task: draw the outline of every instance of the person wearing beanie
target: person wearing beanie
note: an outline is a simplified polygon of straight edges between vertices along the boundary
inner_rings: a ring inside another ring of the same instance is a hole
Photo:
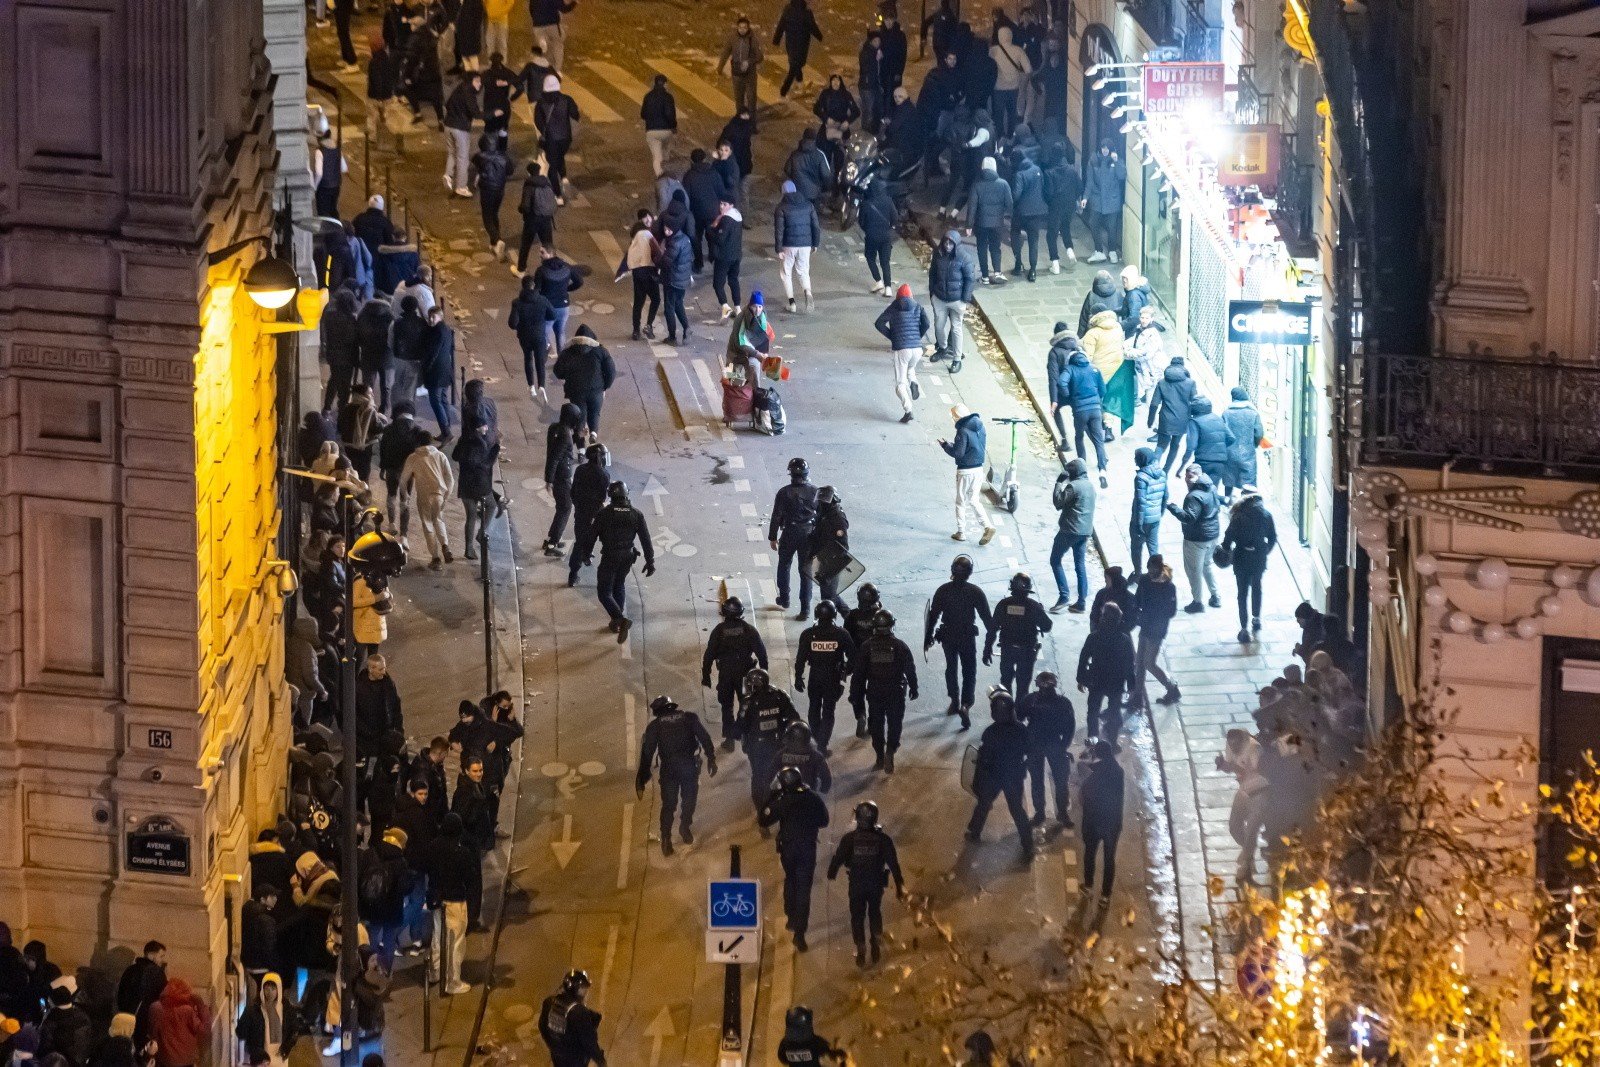
[[[925,338],[932,332],[932,321],[926,309],[914,299],[910,285],[902,284],[897,291],[895,298],[877,317],[874,328],[890,341],[894,361],[895,393],[902,406],[903,414],[899,421],[903,424],[913,421],[913,401],[920,398],[921,393],[915,370],[923,355]]]
[[[470,986],[462,980],[460,972],[468,923],[468,900],[473,886],[481,877],[481,862],[477,853],[463,841],[463,821],[457,813],[449,812],[442,819],[438,837],[429,845],[423,865],[428,885],[428,906],[434,916],[434,938],[441,951],[432,957],[429,982],[438,980],[442,957],[446,994],[454,996],[467,992]]]
[[[575,129],[581,120],[578,106],[572,97],[562,92],[560,78],[554,74],[547,74],[543,80],[540,94],[533,104],[534,124],[539,135],[541,149],[545,154],[549,177],[556,194],[558,205],[565,206],[564,183],[567,175],[565,160],[574,138]]]
[[[774,212],[774,244],[782,266],[780,275],[787,299],[787,311],[796,312],[795,288],[797,280],[808,312],[814,307],[810,275],[810,263],[813,250],[820,245],[821,225],[816,206],[801,193],[793,180],[785,180],[782,187],[782,196]]]
[[[988,284],[1004,284],[1005,277],[1001,270],[1002,257],[1001,244],[1007,218],[1013,211],[1012,187],[999,176],[996,161],[992,156],[986,156],[981,163],[979,173],[967,198],[967,229],[976,239],[980,280]]]
[[[1133,496],[1129,530],[1132,561],[1131,571],[1136,581],[1141,572],[1141,562],[1147,550],[1152,556],[1159,552],[1159,529],[1168,499],[1168,478],[1156,450],[1142,446],[1134,452]]]
[[[51,983],[48,996],[49,1007],[40,1026],[40,1055],[60,1054],[71,1067],[86,1067],[93,1045],[93,1025],[86,1011],[75,1003],[76,981],[72,976],[60,976]]]

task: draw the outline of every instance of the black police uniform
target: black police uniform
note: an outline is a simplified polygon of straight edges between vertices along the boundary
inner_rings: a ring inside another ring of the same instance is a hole
[[[750,789],[752,802],[758,813],[766,801],[770,785],[776,773],[777,760],[786,727],[800,718],[788,696],[771,685],[752,694],[744,701],[739,722],[739,735],[750,766]]]
[[[844,614],[843,627],[853,640],[858,653],[872,635],[872,619],[882,608],[878,602],[869,607],[859,606]],[[867,737],[866,713],[860,697],[852,692],[850,703],[857,720],[857,737]],[[856,671],[857,667],[854,658],[852,664],[852,672]]]
[[[987,629],[993,624],[987,599],[982,589],[965,579],[952,579],[939,587],[933,597],[927,620],[924,638],[925,646],[930,646],[937,638],[943,649],[946,661],[945,678],[948,698],[961,709],[970,709],[975,697],[978,621]]]
[[[773,764],[774,779],[785,767],[793,767],[798,771],[807,787],[823,794],[831,791],[832,781],[831,769],[825,756],[812,742],[807,742],[802,749],[793,741],[786,738]]]
[[[764,669],[768,667],[768,655],[761,637],[753,625],[741,618],[723,620],[714,627],[708,638],[702,661],[702,684],[710,686],[712,664],[717,666],[716,692],[721,711],[721,731],[723,739],[738,738],[738,731],[734,711],[735,701],[746,673],[757,665]]]
[[[849,519],[836,499],[832,504],[818,504],[814,529],[808,541],[806,552],[809,561],[821,555],[823,559],[843,558],[840,554],[849,552]],[[830,568],[824,569],[820,563],[817,581],[819,599],[831,601],[841,613],[847,609],[837,591],[840,571]]]
[[[840,1052],[824,1039],[813,1034],[804,1038],[785,1037],[780,1042],[777,1050],[778,1062],[784,1065],[810,1065],[821,1064],[825,1057],[840,1057]]]
[[[894,842],[881,828],[862,829],[858,827],[846,833],[841,840],[829,866],[828,877],[833,880],[841,867],[846,867],[849,881],[849,903],[852,934],[857,947],[867,944],[869,929],[872,944],[876,944],[882,933],[881,898],[891,876],[898,889],[903,888],[903,879]]]
[[[818,623],[803,630],[800,636],[795,664],[795,690],[807,693],[804,675],[808,666],[810,670],[808,724],[818,745],[825,750],[829,748],[834,727],[836,705],[844,691],[845,681],[851,670],[857,647],[848,631],[834,623]]]
[[[1040,645],[1040,634],[1051,631],[1052,621],[1040,602],[1031,596],[1012,594],[997,602],[985,644],[984,662],[990,662],[997,635],[1000,643],[1000,684],[1020,699],[1028,694]]]
[[[976,802],[967,830],[969,836],[976,837],[981,833],[994,800],[1003,793],[1021,840],[1023,852],[1031,855],[1033,851],[1031,827],[1023,796],[1029,749],[1028,729],[1017,721],[994,723],[983,732],[979,748],[974,786]]]
[[[635,787],[642,791],[650,778],[652,762],[659,756],[661,801],[660,824],[662,839],[669,842],[673,817],[681,799],[681,836],[688,840],[692,833],[692,822],[697,803],[700,768],[699,752],[704,751],[708,766],[715,772],[717,764],[714,745],[708,732],[697,714],[680,708],[653,718],[644,731]]]
[[[570,553],[568,582],[569,586],[576,584],[578,574],[582,566],[589,561],[584,553],[578,550],[578,546],[587,543],[593,522],[606,503],[608,487],[613,479],[605,463],[586,462],[577,467],[572,479],[571,500],[574,511],[574,546]]]
[[[634,562],[641,552],[649,569],[654,567],[654,549],[644,516],[639,510],[628,504],[607,504],[594,518],[585,536],[581,552],[574,548],[580,558],[587,557],[597,541],[600,547],[601,554],[597,570],[597,597],[614,622],[626,617],[626,581]],[[640,550],[633,549],[636,541]]]
[[[790,603],[790,571],[792,562],[799,573],[800,611],[808,611],[812,599],[813,583],[809,567],[809,542],[816,522],[818,488],[804,481],[781,487],[776,493],[768,531],[768,540],[778,542],[777,604],[786,609]]]
[[[861,647],[852,677],[852,705],[866,708],[873,749],[880,762],[898,750],[908,690],[912,701],[918,697],[918,684],[913,656],[908,646],[893,635],[874,635]]]
[[[1037,689],[1017,702],[1017,717],[1026,723],[1029,740],[1029,773],[1035,821],[1042,821],[1045,809],[1045,778],[1047,771],[1052,781],[1058,821],[1070,826],[1070,793],[1071,759],[1069,748],[1075,733],[1075,715],[1071,700],[1056,690]]]
[[[816,793],[808,788],[793,791],[773,790],[759,812],[758,821],[762,827],[778,824],[777,845],[784,873],[784,907],[788,929],[803,937],[807,931],[817,855],[817,837],[820,830],[829,824],[829,814],[826,805]]]
[[[593,1064],[605,1067],[606,1057],[598,1042],[598,1032],[601,1016],[568,994],[559,993],[544,999],[540,1010],[539,1028],[550,1052],[553,1067],[589,1067]]]

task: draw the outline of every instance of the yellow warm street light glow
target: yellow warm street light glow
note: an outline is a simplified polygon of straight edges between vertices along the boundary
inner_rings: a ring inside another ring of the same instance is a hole
[[[256,262],[245,275],[244,288],[252,300],[262,309],[275,310],[284,307],[293,299],[299,288],[299,281],[292,265],[277,257],[269,257]]]

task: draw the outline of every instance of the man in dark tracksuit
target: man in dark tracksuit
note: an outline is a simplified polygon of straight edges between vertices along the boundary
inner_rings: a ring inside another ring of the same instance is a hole
[[[946,714],[960,716],[962,731],[970,728],[970,709],[975,697],[978,621],[987,629],[994,624],[986,596],[980,588],[970,583],[973,567],[972,559],[964,554],[956,557],[951,566],[951,580],[938,588],[933,596],[926,620],[924,639],[925,652],[937,639],[943,648],[946,662],[945,678],[950,702]]]
[[[795,663],[794,690],[806,694],[805,673],[808,666],[812,675],[807,719],[814,737],[825,756],[831,754],[830,743],[834,727],[836,705],[844,690],[845,680],[851,672],[857,648],[850,634],[836,623],[837,611],[833,603],[825,600],[818,603],[816,610],[816,624],[801,632]]]
[[[858,967],[867,967],[869,958],[873,964],[879,961],[882,929],[881,897],[890,877],[894,880],[897,898],[904,898],[904,882],[893,839],[878,826],[878,808],[875,802],[866,801],[857,805],[855,812],[856,827],[843,836],[829,865],[828,878],[833,881],[841,867],[848,867],[850,916]]]
[[[792,484],[780,488],[776,493],[768,530],[769,545],[778,553],[777,605],[786,610],[790,604],[790,568],[792,560],[799,573],[799,612],[795,618],[802,620],[809,619],[813,584],[807,557],[807,546],[816,522],[818,489],[808,482],[808,465],[804,459],[796,457],[787,464]]]
[[[607,452],[602,444],[590,444],[585,453],[586,462],[580,465],[573,474],[570,493],[571,502],[574,512],[574,547],[569,558],[568,587],[575,587],[580,569],[589,561],[575,549],[577,545],[585,542],[594,521],[606,502],[611,476],[606,464]]]
[[[1000,683],[1020,700],[1028,694],[1042,634],[1052,629],[1052,621],[1040,602],[1032,597],[1032,581],[1029,575],[1019,572],[1010,581],[1010,595],[997,602],[986,640],[983,658],[985,667],[992,663],[994,643],[998,635],[1001,648]]]
[[[908,688],[911,701],[918,698],[918,684],[913,657],[908,646],[893,635],[894,618],[888,611],[880,610],[874,618],[872,635],[861,645],[853,669],[851,695],[852,704],[858,708],[865,707],[872,744],[876,755],[874,768],[893,774],[894,755],[899,746]]]
[[[1024,862],[1034,859],[1031,825],[1023,800],[1023,794],[1029,749],[1027,729],[1016,720],[1014,700],[1009,692],[996,685],[989,693],[993,724],[984,731],[978,752],[974,788],[976,803],[966,831],[967,841],[979,841],[992,804],[1002,793],[1018,831]]]
[[[722,621],[714,627],[708,638],[702,661],[702,687],[712,687],[711,669],[714,663],[717,668],[716,692],[721,711],[722,750],[730,753],[739,735],[734,712],[735,701],[747,672],[758,665],[764,669],[768,666],[767,652],[757,629],[743,620],[744,608],[739,597],[729,597],[721,606]]]
[[[641,798],[651,775],[651,764],[659,755],[661,800],[660,817],[661,848],[664,856],[673,854],[671,835],[672,820],[681,799],[680,835],[685,844],[693,844],[692,822],[697,803],[700,768],[699,753],[704,752],[710,776],[715,777],[717,770],[716,752],[709,734],[696,713],[682,709],[667,696],[658,696],[649,704],[653,719],[644,730],[635,789]]]
[[[1029,760],[1034,826],[1045,822],[1045,779],[1047,768],[1053,786],[1059,827],[1066,829],[1074,826],[1070,814],[1070,792],[1071,760],[1069,748],[1075,733],[1075,717],[1072,702],[1058,691],[1058,678],[1053,672],[1041,672],[1037,679],[1037,688],[1020,699],[1017,706],[1018,718],[1026,724],[1029,740]]]
[[[807,951],[806,934],[809,925],[810,905],[816,865],[818,832],[829,824],[829,814],[826,805],[817,794],[807,787],[800,772],[794,768],[786,768],[779,772],[778,782],[759,811],[758,820],[763,829],[778,824],[777,845],[784,874],[784,908],[788,929],[793,932],[797,951]]]
[[[597,596],[611,618],[611,629],[618,634],[618,644],[625,643],[632,624],[626,613],[626,581],[639,554],[633,547],[636,540],[645,559],[644,576],[649,577],[655,573],[654,548],[643,514],[632,507],[624,483],[612,482],[608,489],[609,504],[594,518],[579,550],[573,549],[579,557],[587,557],[598,540],[602,554],[597,569]]]
[[[746,673],[742,688],[744,698],[739,721],[739,735],[749,763],[751,800],[758,814],[766,801],[787,727],[800,719],[788,695],[771,685],[769,676],[764,668],[755,668]]]

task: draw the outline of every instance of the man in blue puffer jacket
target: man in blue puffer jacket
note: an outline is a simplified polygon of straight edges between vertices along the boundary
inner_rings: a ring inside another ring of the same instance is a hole
[[[903,407],[902,425],[913,420],[912,402],[920,397],[920,388],[915,371],[923,351],[923,339],[933,327],[928,313],[914,298],[909,284],[901,284],[893,301],[877,317],[875,328],[890,341],[893,352],[895,375],[895,392]]]
[[[954,441],[939,440],[940,447],[953,459],[956,469],[956,510],[957,528],[951,538],[958,541],[968,540],[966,519],[969,513],[976,518],[982,530],[979,545],[987,545],[997,531],[987,523],[987,517],[978,501],[986,458],[986,429],[979,415],[971,411],[963,404],[957,404],[950,408],[956,431]]]
[[[1227,472],[1231,449],[1236,437],[1222,417],[1214,413],[1211,401],[1205,397],[1196,397],[1190,404],[1190,420],[1186,434],[1186,450],[1182,463],[1186,468],[1192,460],[1203,470],[1214,486],[1221,484]]]
[[[1049,212],[1049,204],[1045,196],[1043,172],[1032,158],[1014,150],[1015,170],[1012,181],[1013,205],[1012,220],[1013,276],[1023,275],[1022,256],[1023,242],[1026,238],[1028,252],[1027,281],[1035,282],[1040,234],[1044,228]]]
[[[663,225],[664,237],[659,268],[664,297],[667,330],[666,345],[678,344],[680,327],[683,340],[687,342],[690,334],[685,305],[686,290],[692,285],[694,252],[689,236],[669,222]]]
[[[781,265],[781,279],[786,295],[788,313],[796,312],[794,284],[798,277],[807,312],[814,308],[810,277],[810,263],[812,252],[820,244],[821,224],[815,205],[801,194],[792,180],[786,180],[782,187],[782,197],[774,212],[774,243]]]
[[[1153,556],[1159,553],[1159,526],[1168,501],[1167,474],[1156,451],[1148,448],[1138,448],[1135,453],[1134,489],[1129,530],[1132,556],[1131,583],[1142,575],[1142,563],[1146,550]]]
[[[1064,322],[1056,322],[1048,365],[1052,412],[1063,439],[1066,435],[1060,411],[1063,406],[1071,409],[1073,420],[1075,449],[1078,456],[1087,458],[1084,443],[1086,433],[1093,444],[1102,488],[1106,487],[1107,458],[1104,448],[1103,412],[1105,383]],[[1057,361],[1058,345],[1061,353],[1066,357],[1064,366]]]

